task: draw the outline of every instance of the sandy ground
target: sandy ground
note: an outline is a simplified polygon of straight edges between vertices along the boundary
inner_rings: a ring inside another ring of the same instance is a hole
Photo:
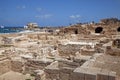
[[[34,78],[29,75],[24,75],[20,73],[12,71],[10,71],[0,76],[0,80],[24,80],[29,79],[34,80]]]

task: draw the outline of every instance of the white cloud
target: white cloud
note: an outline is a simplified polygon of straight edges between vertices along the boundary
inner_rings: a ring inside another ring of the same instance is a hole
[[[44,15],[39,15],[35,16],[36,18],[47,19],[53,16],[50,14],[46,14]]]
[[[17,6],[17,9],[25,9],[27,7],[24,5],[22,6]]]
[[[42,8],[37,8],[36,10],[39,12],[43,11],[42,10]]]
[[[73,15],[71,15],[70,18],[75,18],[75,16]]]
[[[70,15],[72,16],[68,16],[73,19],[80,18],[82,16],[78,15]]]

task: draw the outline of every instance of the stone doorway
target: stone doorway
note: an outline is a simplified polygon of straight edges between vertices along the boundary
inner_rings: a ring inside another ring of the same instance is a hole
[[[102,27],[98,27],[95,29],[95,33],[100,33],[104,30],[103,29]]]
[[[119,28],[118,26],[117,31],[120,32],[120,27]]]
[[[78,29],[77,29],[73,32],[76,34],[78,34]]]

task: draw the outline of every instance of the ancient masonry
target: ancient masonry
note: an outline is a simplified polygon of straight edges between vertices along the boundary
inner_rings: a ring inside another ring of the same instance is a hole
[[[77,24],[62,28],[50,29],[53,31],[44,32],[40,32],[12,34],[0,34],[0,80],[120,80],[120,20],[119,20],[115,18],[109,18],[107,19],[102,19],[99,23],[81,24]],[[30,26],[33,24],[29,24]]]

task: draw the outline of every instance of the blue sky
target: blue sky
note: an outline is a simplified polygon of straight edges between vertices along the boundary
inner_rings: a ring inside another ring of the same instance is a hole
[[[0,25],[9,26],[23,26],[30,22],[35,22],[39,24],[41,26],[58,26],[69,25],[70,23],[83,22],[89,22],[94,21],[98,22],[100,19],[105,18],[109,18],[114,17],[120,19],[120,0],[0,0]]]

